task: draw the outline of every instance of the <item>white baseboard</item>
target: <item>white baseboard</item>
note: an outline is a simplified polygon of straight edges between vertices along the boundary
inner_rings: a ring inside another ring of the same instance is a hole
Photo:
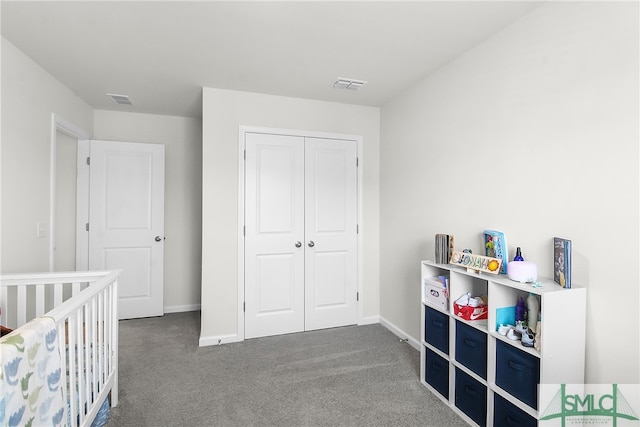
[[[171,313],[188,312],[193,311],[197,311],[201,310],[201,305],[199,304],[190,304],[192,305],[171,306],[167,306],[163,307],[164,314]]]
[[[202,337],[202,335],[199,339],[199,347],[225,344],[243,341],[236,333],[232,335],[222,335],[218,336]]]
[[[420,347],[421,343],[417,340],[409,335],[401,329],[381,316],[380,317],[380,324],[388,329],[397,336],[401,339],[405,340],[406,339],[409,344],[417,350],[420,351]]]
[[[380,319],[379,316],[370,316],[368,317],[364,317],[361,322],[358,323],[358,325],[367,325],[380,323]]]
[[[405,332],[381,316],[370,316],[362,319],[359,325],[364,325],[380,323],[381,325],[385,327],[400,338],[407,341],[414,348],[419,351],[421,345],[419,341],[410,336]],[[204,337],[199,337],[199,347],[225,344],[244,341],[244,339],[239,337],[238,334],[231,334],[229,335],[224,335]],[[184,311],[192,311],[190,310],[181,310]]]

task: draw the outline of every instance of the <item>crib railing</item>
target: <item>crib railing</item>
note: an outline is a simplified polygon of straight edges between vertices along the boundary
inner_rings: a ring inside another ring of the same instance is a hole
[[[70,414],[68,420],[72,426],[89,426],[110,392],[112,408],[118,404],[118,315],[117,308],[118,294],[117,281],[119,271],[46,273],[38,274],[21,274],[0,276],[0,306],[2,310],[0,323],[16,329],[35,317],[46,316],[53,318],[57,326],[59,348],[66,349],[66,356],[61,358],[67,386],[65,392]]]
[[[95,283],[102,279],[110,280],[108,276],[111,272],[117,276],[118,272],[96,271],[84,271],[80,272],[60,272],[25,274],[13,274],[0,276],[0,323],[13,329],[21,326],[31,319],[41,316],[76,295],[91,284]]]

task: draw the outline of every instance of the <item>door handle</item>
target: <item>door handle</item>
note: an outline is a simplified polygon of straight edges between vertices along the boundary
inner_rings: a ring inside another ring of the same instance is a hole
[[[308,243],[308,247],[314,247],[315,245],[316,244],[312,241],[309,241]]]
[[[298,240],[295,244],[296,249],[297,248],[300,248],[302,245],[303,244],[299,241]]]
[[[156,236],[155,239],[156,242],[159,242],[163,240],[164,239],[160,236]]]

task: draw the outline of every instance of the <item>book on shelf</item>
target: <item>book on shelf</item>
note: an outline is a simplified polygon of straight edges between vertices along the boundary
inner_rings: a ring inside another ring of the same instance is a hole
[[[502,264],[500,270],[500,274],[507,274],[508,252],[506,238],[503,232],[492,230],[484,230],[484,239],[485,255],[489,257],[502,259]]]
[[[554,281],[564,288],[571,288],[571,240],[557,237],[554,237]]]
[[[435,234],[435,257],[434,262],[441,264],[448,264],[450,260],[453,253],[454,247],[454,239],[453,235],[443,234]]]

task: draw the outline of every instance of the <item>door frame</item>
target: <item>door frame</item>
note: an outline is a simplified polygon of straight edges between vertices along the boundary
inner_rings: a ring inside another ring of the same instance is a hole
[[[237,337],[235,341],[243,341],[245,337],[244,303],[245,299],[245,261],[244,257],[245,249],[244,235],[245,185],[245,133],[259,133],[291,136],[321,138],[355,141],[357,149],[356,153],[357,157],[357,222],[358,226],[357,241],[357,290],[359,297],[357,303],[357,324],[363,324],[363,306],[362,301],[364,297],[363,286],[363,233],[364,235],[362,201],[363,189],[362,136],[356,135],[274,128],[239,125],[238,152],[238,211],[237,244],[238,250],[237,255],[238,259],[237,286]]]
[[[89,270],[89,234],[86,226],[89,222],[89,212],[90,192],[89,181],[90,171],[86,159],[90,158],[90,143],[91,139],[78,140],[77,160],[77,178],[76,201],[76,270]]]
[[[80,140],[89,139],[90,135],[87,131],[66,120],[52,112],[51,117],[50,150],[50,177],[49,182],[50,186],[49,197],[49,271],[54,271],[55,267],[55,253],[56,237],[55,233],[56,207],[56,197],[57,169],[56,165],[57,147],[57,132],[59,131],[77,140],[79,145]],[[76,230],[76,269],[80,270],[77,264],[78,260],[77,256],[78,252],[78,234]]]

